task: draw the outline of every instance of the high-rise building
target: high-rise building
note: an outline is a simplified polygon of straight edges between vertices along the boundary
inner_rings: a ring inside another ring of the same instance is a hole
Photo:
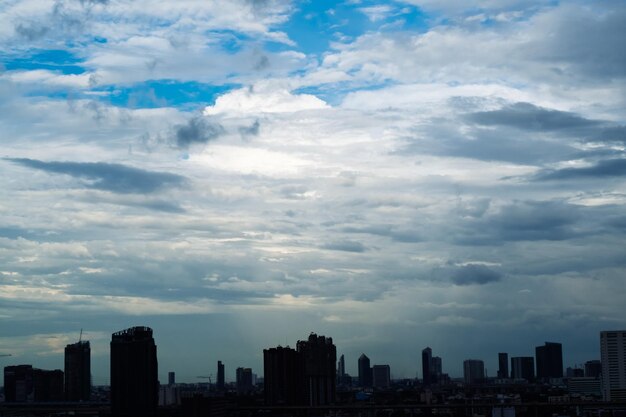
[[[511,372],[510,376],[514,379],[524,379],[530,382],[535,381],[535,366],[533,357],[511,357]]]
[[[305,405],[304,386],[304,376],[302,355],[294,349],[279,347],[264,350],[264,387],[265,401],[266,405]]]
[[[340,357],[338,364],[338,376],[339,380],[343,380],[343,379],[345,375],[345,359],[343,353]]]
[[[432,351],[430,347],[426,347],[426,348],[422,350],[422,365],[423,385],[427,386],[431,384],[432,374]]]
[[[375,365],[372,367],[373,381],[373,386],[376,388],[389,388],[391,384],[390,373],[390,365]]]
[[[472,359],[464,360],[464,379],[466,384],[474,384],[483,382],[485,377],[484,368],[484,362],[481,360]]]
[[[370,365],[370,359],[363,353],[358,360],[358,377],[360,386],[366,388],[372,386],[372,371]]]
[[[585,372],[584,376],[587,377],[595,378],[599,378],[602,372],[602,368],[601,361],[599,360],[590,360],[592,361],[587,361],[585,364]]]
[[[34,400],[36,402],[56,402],[64,400],[64,372],[58,369],[54,370],[33,369],[33,378]]]
[[[90,352],[90,341],[80,341],[73,344],[68,344],[65,348],[65,399],[68,401],[89,401],[91,394]]]
[[[497,377],[500,378],[509,378],[509,377],[508,354],[503,352],[499,353],[498,354],[498,361],[499,367],[497,373]]]
[[[539,346],[535,348],[536,368],[536,375],[538,379],[563,378],[563,372],[562,347],[560,343],[546,342],[543,346]]]
[[[157,348],[154,341],[152,329],[148,327],[134,327],[114,333],[110,345],[110,360],[111,410],[113,416],[143,417],[156,415],[159,389],[157,354]]]
[[[217,380],[216,387],[218,391],[223,391],[225,387],[225,369],[224,365],[221,361],[217,361]]]
[[[307,406],[329,405],[335,403],[336,379],[336,348],[333,343],[332,338],[318,335],[311,333],[306,341],[297,341],[297,351],[302,355],[304,379],[304,387],[306,402]]]
[[[176,383],[175,372],[170,371],[169,373],[168,371],[168,385],[175,385]]]
[[[64,375],[62,370],[45,370],[34,368],[30,365],[18,365],[4,367],[4,389],[6,402],[24,402],[28,403],[37,402],[50,402],[63,401],[64,397]]]
[[[238,367],[236,370],[236,389],[239,394],[245,394],[250,393],[253,389],[253,374],[251,368]]]
[[[441,357],[435,356],[433,356],[431,360],[431,382],[434,383],[440,383],[442,378],[443,373],[442,370],[442,361]]]
[[[605,401],[626,401],[626,330],[620,331],[602,331],[600,335],[601,359],[602,372],[601,374],[603,397]]]

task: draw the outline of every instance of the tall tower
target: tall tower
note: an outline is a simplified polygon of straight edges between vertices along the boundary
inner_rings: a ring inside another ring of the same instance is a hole
[[[223,391],[225,387],[225,369],[224,365],[221,361],[217,361],[217,382],[216,386],[218,391]]]
[[[358,360],[358,369],[359,385],[362,387],[372,387],[372,370],[370,366],[370,359],[363,353]]]
[[[545,342],[544,346],[539,346],[535,348],[536,375],[538,379],[561,378],[563,377],[562,345],[559,343]]]
[[[340,357],[338,365],[338,376],[340,380],[344,380],[343,379],[345,375],[345,359],[343,353]]]
[[[602,383],[603,397],[605,401],[626,401],[626,330],[621,331],[602,331],[600,334],[602,377]]]
[[[511,357],[511,372],[510,376],[514,379],[525,379],[530,382],[533,382],[535,379],[535,366],[533,357]]]
[[[483,382],[485,377],[484,370],[484,362],[481,360],[469,359],[464,361],[464,379],[466,384],[473,384]]]
[[[500,352],[502,353],[498,353],[498,359],[499,367],[497,373],[497,377],[500,378],[509,378],[509,377],[508,354],[506,353]]]
[[[90,341],[80,341],[73,344],[68,344],[65,348],[65,369],[64,373],[65,381],[65,399],[68,401],[89,401],[91,394],[90,354]]]
[[[336,382],[336,349],[331,337],[319,336],[312,332],[307,341],[297,341],[297,351],[302,355],[303,365],[305,396],[307,400],[306,405],[311,406],[326,405],[333,404],[335,400]]]
[[[304,378],[302,357],[299,352],[288,347],[278,347],[263,350],[264,358],[264,383],[265,405],[305,405],[304,390]]]
[[[430,347],[426,347],[426,348],[422,350],[422,366],[423,383],[426,387],[431,384],[432,368],[432,350]]]
[[[158,402],[158,392],[159,388],[158,375],[157,350],[153,337],[152,329],[148,327],[133,327],[113,334],[110,345],[111,353],[110,367],[111,371],[110,379],[111,385],[111,409],[113,417],[146,417],[155,416]]]

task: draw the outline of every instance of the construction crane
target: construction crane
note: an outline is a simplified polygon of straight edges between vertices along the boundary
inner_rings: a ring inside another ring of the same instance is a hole
[[[210,376],[197,376],[196,378],[204,379],[208,379],[209,380],[209,384],[212,384],[212,375],[208,375]]]

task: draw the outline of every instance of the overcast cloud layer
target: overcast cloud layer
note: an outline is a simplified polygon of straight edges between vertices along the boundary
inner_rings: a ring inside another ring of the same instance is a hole
[[[361,351],[377,363],[390,363],[393,377],[416,377],[422,348],[430,346],[453,377],[461,375],[464,358],[485,359],[489,375],[495,374],[497,352],[528,356],[544,341],[563,342],[566,367],[599,357],[599,330],[626,327],[626,3],[618,1],[439,0],[303,2],[267,0],[149,2],[134,0],[8,0],[0,3],[0,334],[0,353],[12,353],[3,365],[29,363],[42,368],[63,368],[63,347],[83,333],[92,343],[94,384],[108,383],[108,343],[112,332],[135,325],[153,326],[159,351],[160,380],[171,370],[186,383],[214,371],[218,359],[226,363],[228,380],[237,366],[249,366],[262,375],[262,349],[303,339],[312,331],[332,337],[353,375]]]

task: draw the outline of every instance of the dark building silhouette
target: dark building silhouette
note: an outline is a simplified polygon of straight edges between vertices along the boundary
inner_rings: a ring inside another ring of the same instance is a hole
[[[223,391],[225,387],[225,369],[224,365],[221,361],[217,361],[217,378],[216,387],[218,391]]]
[[[536,376],[538,379],[561,378],[563,377],[562,345],[559,343],[545,342],[544,346],[539,346],[535,348],[536,368]]]
[[[375,365],[372,367],[373,381],[373,386],[377,388],[389,388],[391,384],[390,369],[390,365]]]
[[[236,389],[239,394],[245,394],[250,393],[253,389],[253,381],[252,372],[251,368],[238,367],[236,370]]]
[[[311,333],[307,341],[297,341],[297,351],[302,355],[304,378],[304,388],[306,401],[305,405],[310,406],[328,405],[335,403],[336,379],[336,348],[330,337],[321,336]]]
[[[481,360],[473,359],[469,359],[464,361],[463,365],[464,367],[464,379],[466,384],[475,384],[484,382],[485,377],[484,368],[484,362]]]
[[[168,372],[168,385],[175,385],[176,383],[175,372]]]
[[[266,405],[305,405],[304,386],[304,373],[302,355],[294,349],[279,347],[264,350],[264,387],[265,401]]]
[[[152,329],[148,327],[133,327],[113,334],[110,346],[110,374],[111,410],[114,417],[122,416],[134,417],[155,416],[157,407],[159,386],[158,375],[157,348],[154,341]]]
[[[511,378],[516,379],[524,379],[530,382],[534,381],[535,377],[535,366],[533,357],[511,357]]]
[[[585,364],[585,373],[585,377],[599,378],[601,376],[602,370],[602,365],[600,360],[590,360],[592,361],[587,361]]]
[[[343,381],[343,379],[345,376],[345,359],[343,353],[340,357],[338,364],[338,379],[339,381]]]
[[[499,367],[497,373],[497,377],[500,378],[509,378],[508,354],[506,353],[500,352],[502,353],[498,353],[498,361]]]
[[[426,347],[426,348],[422,350],[422,367],[423,383],[426,387],[432,383],[432,351],[430,347]]]
[[[358,373],[359,385],[364,388],[371,387],[373,382],[372,371],[370,365],[370,359],[363,353],[358,360]]]
[[[442,361],[441,357],[435,356],[433,356],[431,360],[431,383],[439,383],[441,380],[443,375],[442,368]]]
[[[68,401],[89,401],[91,396],[90,350],[90,341],[80,341],[73,344],[68,344],[65,348],[65,399]]]
[[[24,402],[28,403],[39,402],[52,402],[63,401],[64,397],[64,375],[62,370],[45,370],[34,368],[30,365],[18,365],[4,367],[4,389],[6,402]]]

